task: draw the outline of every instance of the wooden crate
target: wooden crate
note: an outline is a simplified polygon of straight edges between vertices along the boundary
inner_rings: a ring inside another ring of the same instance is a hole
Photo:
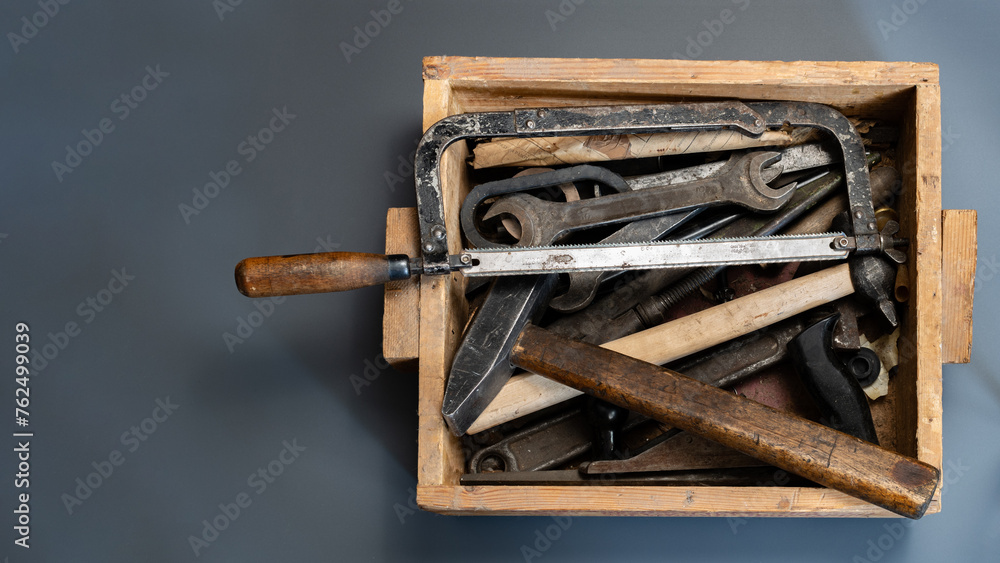
[[[968,362],[971,339],[972,282],[975,265],[975,211],[941,211],[940,180],[941,147],[938,70],[934,64],[870,62],[784,62],[485,58],[431,57],[424,59],[424,128],[451,114],[530,107],[626,104],[719,99],[808,101],[829,104],[849,116],[887,119],[900,124],[899,152],[904,191],[900,205],[902,235],[909,238],[910,297],[904,317],[899,375],[893,379],[880,415],[889,417],[895,449],[941,468],[942,457],[941,408],[941,362]],[[418,504],[426,510],[448,514],[702,516],[889,517],[889,512],[831,489],[802,487],[544,486],[459,486],[465,460],[458,440],[448,431],[440,412],[446,378],[468,314],[461,274],[389,284],[385,296],[384,355],[395,365],[408,368],[419,362]],[[447,151],[441,167],[448,232],[459,232],[458,210],[470,187],[464,164],[468,147],[459,142]],[[387,218],[387,252],[417,253],[418,233],[414,209],[392,209]],[[940,490],[927,511],[940,512]],[[451,252],[460,251],[458,237],[451,237]]]

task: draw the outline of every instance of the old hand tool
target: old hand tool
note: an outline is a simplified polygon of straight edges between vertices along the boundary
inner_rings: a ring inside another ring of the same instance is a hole
[[[591,475],[617,473],[639,473],[669,471],[687,471],[705,469],[740,467],[755,467],[767,465],[765,462],[735,451],[705,438],[686,432],[677,432],[649,449],[627,459],[603,459],[581,464],[580,472]]]
[[[541,314],[557,280],[556,274],[538,276],[502,276],[494,280],[485,299],[469,322],[460,346],[454,358],[446,386],[442,407],[442,415],[456,435],[462,435],[470,424],[484,411],[510,378],[514,370],[507,358],[513,342],[509,335],[515,333],[535,316]]]
[[[592,407],[587,405],[562,412],[535,424],[521,429],[475,452],[469,462],[469,473],[533,471],[559,468],[568,462],[575,460],[594,449],[593,428],[590,420]],[[632,416],[623,421],[620,429],[624,433],[620,440],[624,448],[640,448],[661,437],[664,433],[658,424],[644,417]],[[597,455],[598,459],[609,458],[611,455]],[[597,403],[596,399],[587,396],[588,402]],[[602,444],[598,443],[596,448],[601,450]]]
[[[479,450],[474,454],[469,463],[469,473],[532,471],[557,468],[562,464],[587,452],[591,447],[591,431],[586,422],[586,415],[579,409],[573,409],[506,437],[497,443]]]
[[[839,316],[832,315],[809,327],[789,343],[788,349],[796,368],[810,394],[819,406],[824,419],[831,427],[872,443],[879,444],[867,398],[856,376],[835,353],[832,342],[833,328]]]
[[[728,160],[721,160],[679,169],[638,176],[626,177],[625,181],[632,190],[639,190],[659,186],[671,185],[703,179],[717,174],[728,164]],[[839,154],[820,143],[807,143],[781,149],[780,173],[787,173],[830,165],[839,162],[841,158]],[[765,179],[769,184],[772,179],[767,176],[772,167],[763,170]]]
[[[492,205],[484,217],[484,222],[496,217],[509,215],[517,220],[521,228],[521,236],[517,246],[538,246],[550,244],[575,231],[629,221],[639,220],[676,211],[732,203],[760,211],[776,211],[791,197],[795,187],[793,183],[778,190],[770,188],[763,179],[761,173],[764,167],[779,160],[780,152],[757,152],[735,159],[717,176],[682,184],[670,185],[569,202],[551,202],[526,194],[513,194],[504,197]],[[471,226],[463,225],[468,238]]]
[[[518,336],[511,352],[512,363],[666,424],[683,429],[765,462],[901,515],[916,519],[923,515],[937,487],[940,471],[930,465],[811,421],[770,408],[750,400],[696,381],[664,368],[589,344],[571,341],[529,324]]]
[[[830,238],[841,258],[850,250],[862,255],[884,252],[895,246],[891,237],[878,236],[862,141],[848,119],[827,105],[797,102],[730,102],[570,108],[553,108],[462,114],[444,118],[427,130],[417,150],[414,163],[422,258],[346,253],[269,257],[243,260],[237,267],[237,287],[246,295],[256,297],[352,289],[405,278],[412,274],[441,275],[459,269],[470,275],[510,275],[532,271],[557,272],[584,270],[622,269],[635,255],[659,250],[661,259],[678,250],[673,247],[620,249],[616,252],[601,248],[549,250],[523,249],[511,253],[536,252],[529,257],[499,259],[487,251],[474,251],[450,256],[439,167],[444,150],[455,141],[471,138],[588,135],[731,128],[752,136],[788,125],[813,127],[829,133],[840,146],[843,157],[853,236]],[[776,242],[719,241],[711,255],[727,247],[731,256],[737,248],[759,248]],[[793,244],[780,247],[783,261],[802,260],[801,247]],[[643,264],[641,268],[693,263],[690,256],[684,260],[662,259]],[[529,269],[512,267],[515,263],[534,264]],[[814,248],[809,248],[806,256],[815,259]]]

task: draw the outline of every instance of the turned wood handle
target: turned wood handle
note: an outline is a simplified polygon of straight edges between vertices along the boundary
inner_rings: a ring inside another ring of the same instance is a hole
[[[939,471],[932,466],[797,416],[783,412],[684,376],[670,370],[592,345],[569,340],[529,324],[521,334],[511,353],[511,363],[677,428],[683,429],[818,483],[907,517],[916,519],[923,515],[933,496],[939,480]]]
[[[346,252],[323,253],[260,257],[243,259],[235,268],[236,285],[240,292],[249,297],[267,297],[343,291],[361,288],[409,278],[411,274],[409,257],[405,255],[388,255]]]

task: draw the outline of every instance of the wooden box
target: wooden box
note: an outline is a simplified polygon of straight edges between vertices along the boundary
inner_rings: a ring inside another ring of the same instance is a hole
[[[971,341],[972,286],[975,264],[975,211],[941,211],[941,144],[938,69],[934,64],[871,62],[786,62],[483,58],[431,57],[424,59],[424,128],[451,114],[530,107],[627,104],[720,99],[808,101],[829,104],[849,116],[890,120],[900,125],[899,166],[904,181],[900,205],[902,235],[909,238],[910,295],[902,329],[900,369],[880,407],[891,422],[889,446],[940,468],[942,460],[941,363],[969,361]],[[468,314],[461,274],[388,284],[385,297],[384,356],[396,366],[406,367],[419,363],[419,449],[417,502],[423,509],[448,514],[547,515],[889,517],[889,512],[831,489],[802,487],[546,486],[459,486],[465,459],[458,440],[449,432],[440,413],[445,381]],[[470,187],[464,165],[468,147],[459,142],[447,151],[441,167],[448,232],[459,232],[458,210]],[[386,252],[419,254],[415,210],[391,209],[388,216]],[[940,489],[927,512],[940,512]],[[452,237],[452,253],[459,251],[459,237]]]

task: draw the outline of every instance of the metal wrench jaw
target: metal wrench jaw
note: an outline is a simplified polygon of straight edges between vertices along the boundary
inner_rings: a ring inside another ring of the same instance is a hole
[[[553,244],[564,232],[551,232],[551,228],[546,230],[545,225],[551,223],[550,218],[560,213],[558,205],[535,197],[530,195],[517,193],[505,196],[494,203],[483,217],[482,221],[485,222],[505,216],[512,216],[521,226],[521,237],[514,246],[519,247],[542,246]]]
[[[764,170],[779,162],[781,158],[781,153],[769,151],[753,153],[750,158],[743,158],[737,161],[734,166],[742,164],[743,168],[738,175],[721,173],[719,178],[728,184],[724,186],[726,192],[731,197],[733,202],[758,211],[769,212],[778,210],[792,197],[797,186],[796,182],[791,183],[779,189],[771,188],[764,177]],[[769,176],[774,177],[771,172]]]

